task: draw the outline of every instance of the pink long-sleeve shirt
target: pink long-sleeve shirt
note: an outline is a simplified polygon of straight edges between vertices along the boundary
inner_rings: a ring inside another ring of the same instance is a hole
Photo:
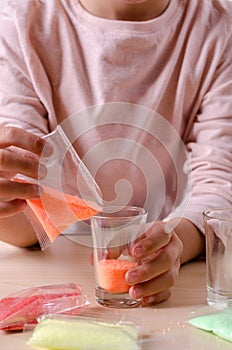
[[[0,20],[0,125],[11,125],[21,127],[42,136],[55,129],[58,124],[64,125],[64,129],[75,142],[76,149],[100,184],[107,203],[120,204],[124,202],[147,207],[151,220],[163,219],[173,212],[190,220],[202,230],[202,211],[212,207],[229,207],[232,202],[232,42],[232,2],[224,0],[172,0],[163,14],[157,18],[143,22],[116,21],[97,17],[86,11],[77,0],[25,0],[21,1],[8,1],[1,13]],[[183,151],[187,150],[191,163],[191,176],[186,176],[183,170]],[[86,111],[90,106],[97,106]]]

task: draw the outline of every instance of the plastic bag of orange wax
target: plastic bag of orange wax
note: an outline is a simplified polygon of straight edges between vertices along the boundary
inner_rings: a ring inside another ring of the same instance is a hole
[[[39,199],[33,199],[27,200],[28,205],[25,210],[25,214],[33,226],[42,250],[45,250],[56,238],[61,233],[71,225],[77,221],[83,221],[88,219],[100,210],[101,206],[101,192],[94,179],[80,158],[60,125],[53,132],[44,137],[52,147],[53,151],[51,156],[47,157],[46,145],[40,158],[39,175],[38,183],[41,190],[41,195]],[[35,180],[24,176],[19,175],[15,178],[19,181],[35,182]],[[47,173],[45,177],[40,176],[41,165],[46,165]]]
[[[66,315],[78,315],[90,304],[87,298],[82,293],[82,286],[74,283],[65,284],[50,285],[25,289],[16,292],[5,297],[0,300],[0,330],[10,331],[23,330],[25,326],[32,327],[37,323],[38,317],[52,313]]]

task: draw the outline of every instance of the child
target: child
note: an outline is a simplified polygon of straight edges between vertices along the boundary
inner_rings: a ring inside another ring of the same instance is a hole
[[[157,303],[167,299],[171,293],[171,288],[176,281],[181,264],[204,253],[204,240],[202,224],[202,212],[210,207],[229,207],[232,201],[231,185],[232,175],[232,130],[231,126],[232,112],[232,68],[231,61],[232,39],[232,3],[225,0],[45,0],[26,0],[7,3],[1,13],[0,22],[1,31],[0,36],[0,171],[0,214],[1,220],[0,239],[13,245],[28,246],[36,244],[36,236],[24,216],[25,198],[39,198],[38,186],[11,181],[12,177],[17,172],[37,179],[39,159],[45,142],[40,137],[55,129],[56,125],[63,123],[70,116],[91,106],[112,102],[136,104],[158,113],[176,131],[191,156],[192,176],[192,195],[185,214],[178,221],[171,234],[165,233],[165,215],[159,218],[145,234],[143,239],[134,245],[132,253],[142,263],[127,273],[126,279],[131,286],[130,293],[133,298],[142,297],[144,304]],[[149,125],[144,126],[146,132],[141,134],[133,125],[115,125],[113,118],[110,127],[97,127],[99,121],[94,121],[95,128],[80,136],[76,147],[83,158],[98,142],[116,139],[131,139],[140,144],[156,158],[155,151],[157,145],[150,137]],[[112,202],[114,194],[108,189],[121,178],[129,179],[135,188],[129,204],[142,205],[145,201],[142,171],[133,168],[133,164],[124,164],[122,158],[115,161],[99,171],[98,177],[107,201]],[[172,191],[172,181],[167,188],[167,198]],[[165,163],[162,169],[167,168],[166,174],[173,175]],[[76,126],[81,127],[84,120],[80,118]],[[154,190],[153,205],[156,199]]]

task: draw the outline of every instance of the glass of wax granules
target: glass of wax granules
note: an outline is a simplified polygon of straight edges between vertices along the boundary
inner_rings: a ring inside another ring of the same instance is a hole
[[[104,208],[101,212],[95,215],[90,219],[93,242],[94,265],[95,281],[95,296],[98,303],[107,307],[126,308],[138,306],[142,301],[133,299],[129,296],[129,290],[130,286],[125,282],[125,275],[128,270],[138,265],[138,262],[134,260],[130,253],[133,245],[144,233],[147,215],[146,209],[130,206],[120,207],[110,206]]]
[[[221,308],[232,306],[232,209],[227,209],[216,209],[207,211],[203,213],[206,241],[206,255],[207,299],[209,305]]]

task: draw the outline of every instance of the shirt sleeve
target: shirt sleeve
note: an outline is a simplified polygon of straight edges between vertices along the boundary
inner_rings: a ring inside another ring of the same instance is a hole
[[[8,2],[0,13],[0,76],[0,126],[13,126],[23,128],[39,135],[44,135],[48,131],[47,112],[36,93],[36,88],[32,81],[32,78],[30,74],[30,62],[26,54],[24,46],[24,39],[16,12],[15,8]]]
[[[221,57],[210,86],[201,103],[201,107],[196,116],[192,131],[189,136],[186,144],[187,148],[191,155],[191,188],[192,190],[190,200],[186,210],[184,216],[191,221],[204,233],[202,213],[206,210],[213,208],[230,208],[232,204],[232,66],[231,62],[232,48],[232,32],[227,34],[227,39]]]

